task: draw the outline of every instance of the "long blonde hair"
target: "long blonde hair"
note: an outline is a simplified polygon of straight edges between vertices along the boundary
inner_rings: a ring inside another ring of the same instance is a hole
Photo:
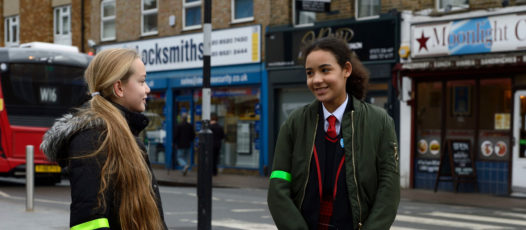
[[[101,184],[98,194],[99,207],[106,209],[105,198],[105,192],[114,192],[109,190],[110,181],[115,194],[120,198],[118,205],[119,218],[122,229],[138,229],[153,230],[164,229],[156,201],[156,197],[152,188],[152,175],[146,163],[144,153],[140,148],[123,115],[110,101],[114,97],[113,84],[119,80],[126,82],[133,73],[131,67],[133,62],[139,57],[134,50],[124,49],[108,49],[97,54],[88,67],[85,73],[85,79],[88,85],[90,93],[99,92],[101,96],[93,96],[89,107],[80,111],[88,114],[96,119],[102,119],[105,125],[104,138],[101,145],[90,157],[104,152],[108,155],[101,171]]]

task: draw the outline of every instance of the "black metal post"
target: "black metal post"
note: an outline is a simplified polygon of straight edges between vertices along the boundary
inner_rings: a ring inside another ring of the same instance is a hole
[[[198,174],[198,184],[197,188],[198,202],[198,230],[210,230],[211,226],[212,212],[211,214],[212,199],[211,201],[212,193],[212,133],[209,128],[211,96],[210,82],[211,70],[211,33],[212,29],[211,22],[211,0],[204,0],[204,18],[203,33],[204,37],[203,42],[203,77],[202,100],[202,128],[199,134],[199,151]]]

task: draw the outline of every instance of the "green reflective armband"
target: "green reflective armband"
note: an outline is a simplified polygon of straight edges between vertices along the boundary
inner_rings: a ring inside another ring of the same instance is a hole
[[[520,145],[526,145],[526,139],[520,139]]]
[[[101,218],[93,220],[77,225],[72,227],[71,230],[90,230],[102,228],[109,228],[109,223],[107,218]]]
[[[271,179],[277,178],[282,179],[286,181],[291,182],[291,174],[287,172],[279,170],[276,170],[272,172],[270,178]]]

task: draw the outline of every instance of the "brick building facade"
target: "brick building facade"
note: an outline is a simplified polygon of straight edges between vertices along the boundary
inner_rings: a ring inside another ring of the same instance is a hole
[[[4,22],[0,26],[0,30],[3,36],[0,37],[0,43],[4,46],[16,45],[35,41],[53,43],[61,43],[78,47],[83,52],[88,51],[87,35],[91,33],[89,19],[91,17],[89,3],[91,1],[79,0],[1,0],[0,5],[1,8],[0,12]],[[55,39],[54,34],[54,10],[58,8],[68,8],[68,13],[62,15],[68,18],[63,22],[70,25],[63,25],[67,28],[62,32],[66,31],[70,38],[60,42]],[[18,37],[14,43],[6,42],[6,34],[9,34],[6,30],[7,20],[10,17],[17,17],[17,22]]]

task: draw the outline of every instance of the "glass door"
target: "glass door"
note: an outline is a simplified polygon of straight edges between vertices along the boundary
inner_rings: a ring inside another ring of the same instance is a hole
[[[194,125],[195,116],[194,118],[193,107],[194,105],[192,96],[186,92],[181,92],[186,94],[175,97],[174,106],[174,117],[173,119],[174,133],[178,123],[179,125],[183,120],[183,115],[186,115],[187,122],[193,125],[195,133],[197,138],[199,128]],[[194,165],[195,161],[194,156],[194,148],[190,148],[190,158],[189,162],[190,166]],[[174,150],[174,155],[172,165],[176,165],[177,160],[177,151],[176,146]],[[199,140],[194,139],[194,145]],[[173,142],[176,143],[176,141],[174,138]]]
[[[514,142],[512,158],[512,195],[526,196],[526,177],[523,175],[526,175],[526,107],[526,90],[520,90],[515,92],[514,97],[514,109],[513,122],[514,120],[513,134],[515,142]]]

